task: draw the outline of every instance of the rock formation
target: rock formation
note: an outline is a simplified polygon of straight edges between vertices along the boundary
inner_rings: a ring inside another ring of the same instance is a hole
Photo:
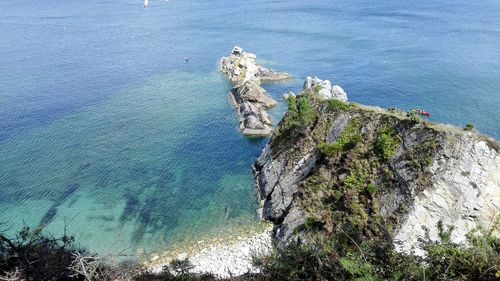
[[[296,239],[306,242],[312,234],[311,228],[318,227],[324,235],[335,235],[340,231],[352,230],[354,234],[364,237],[383,237],[391,240],[399,251],[419,250],[417,241],[424,233],[423,227],[429,228],[431,238],[437,237],[435,227],[438,221],[457,227],[452,238],[458,242],[462,241],[466,233],[476,227],[489,228],[498,218],[500,207],[500,144],[491,138],[472,132],[466,132],[455,127],[429,123],[399,110],[384,110],[341,101],[347,99],[344,91],[328,82],[309,77],[304,84],[305,91],[296,96],[317,113],[314,120],[300,123],[300,112],[287,113],[279,124],[268,144],[254,165],[254,170],[261,217],[274,223],[274,236],[282,245]],[[337,99],[324,100],[333,97]]]
[[[321,97],[325,99],[332,99],[332,98],[344,101],[347,101],[347,95],[345,91],[341,87],[337,85],[332,86],[330,80],[322,80],[316,77],[313,78],[308,76],[305,81],[303,86],[303,90],[309,90],[314,91]]]
[[[257,64],[255,54],[244,52],[241,48],[236,46],[228,57],[223,57],[220,61],[220,70],[234,86],[229,95],[232,102],[236,109],[238,116],[242,133],[246,135],[268,135],[272,132],[271,127],[272,123],[267,112],[267,110],[276,105],[276,101],[269,97],[266,92],[261,86],[261,81],[276,81],[290,78],[289,74],[274,71]]]

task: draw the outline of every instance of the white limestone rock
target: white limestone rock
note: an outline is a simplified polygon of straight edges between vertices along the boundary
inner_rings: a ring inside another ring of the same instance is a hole
[[[407,252],[414,249],[417,254],[424,255],[423,251],[418,248],[418,238],[423,237],[425,233],[422,227],[426,225],[430,230],[431,239],[437,239],[437,231],[434,226],[441,220],[444,225],[451,225],[455,227],[452,238],[454,242],[460,243],[464,242],[466,233],[478,227],[489,229],[495,221],[500,213],[500,158],[497,151],[487,145],[485,141],[478,140],[466,135],[455,144],[447,147],[443,157],[434,160],[435,177],[430,187],[416,196],[414,202],[405,218],[404,222],[398,231],[394,239],[397,250]]]
[[[329,80],[322,80],[316,77],[312,77],[308,76],[305,80],[303,86],[303,90],[309,90],[312,92],[325,99],[335,99],[344,101],[348,101],[346,92],[338,85],[332,85]]]

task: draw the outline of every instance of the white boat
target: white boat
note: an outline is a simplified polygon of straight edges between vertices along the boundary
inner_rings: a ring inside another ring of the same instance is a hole
[[[148,4],[149,0],[144,0],[144,8],[147,8],[148,6]]]

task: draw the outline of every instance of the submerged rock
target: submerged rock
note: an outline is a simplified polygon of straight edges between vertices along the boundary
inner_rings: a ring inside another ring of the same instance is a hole
[[[220,61],[220,69],[227,79],[233,83],[234,87],[230,93],[230,98],[233,104],[236,108],[242,133],[246,135],[268,135],[272,132],[271,123],[267,110],[276,105],[276,101],[269,97],[266,91],[261,86],[261,81],[275,81],[289,79],[290,75],[269,69],[257,64],[255,54],[244,52],[242,48],[235,46],[228,57],[222,57]]]
[[[417,240],[425,234],[424,227],[430,229],[431,238],[437,238],[436,226],[439,220],[445,225],[453,225],[455,229],[453,240],[457,242],[463,241],[466,233],[477,227],[489,228],[498,218],[500,211],[500,144],[491,138],[452,127],[415,120],[398,111],[387,111],[377,108],[328,100],[334,98],[346,100],[345,91],[332,87],[329,81],[308,77],[304,84],[305,91],[297,97],[305,96],[316,113],[315,121],[298,125],[296,114],[287,113],[276,129],[279,133],[273,136],[254,165],[255,182],[260,205],[259,213],[263,219],[275,224],[273,236],[283,245],[295,240],[307,243],[315,235],[337,236],[341,232],[349,231],[362,239],[377,237],[391,240],[398,251],[416,250],[416,254],[422,254]],[[308,91],[319,85],[316,92]]]

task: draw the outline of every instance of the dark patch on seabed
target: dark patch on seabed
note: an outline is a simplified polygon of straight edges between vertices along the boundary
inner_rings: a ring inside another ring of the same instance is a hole
[[[80,184],[78,182],[74,182],[68,186],[66,190],[57,198],[49,209],[45,214],[40,221],[40,225],[46,225],[53,221],[57,214],[59,206],[62,204],[70,197],[80,188]],[[88,161],[79,166],[79,167],[76,171],[74,178],[76,180],[80,179],[83,175],[84,171],[92,164]],[[71,202],[71,204],[73,203],[75,202]]]
[[[80,185],[77,183],[73,183],[57,198],[49,209],[42,218],[40,222],[40,225],[46,225],[52,221],[55,217],[57,214],[58,208],[62,203],[79,189]]]
[[[141,241],[145,233],[150,232],[155,233],[161,230],[174,228],[178,222],[177,220],[183,209],[177,204],[177,200],[186,200],[185,196],[179,193],[181,190],[177,186],[175,174],[164,168],[159,172],[159,177],[150,187],[147,182],[141,189],[143,193],[139,195],[135,189],[129,189],[125,195],[126,203],[120,218],[121,223],[123,224],[132,220],[136,220],[137,224],[131,239],[133,243],[137,243]]]

